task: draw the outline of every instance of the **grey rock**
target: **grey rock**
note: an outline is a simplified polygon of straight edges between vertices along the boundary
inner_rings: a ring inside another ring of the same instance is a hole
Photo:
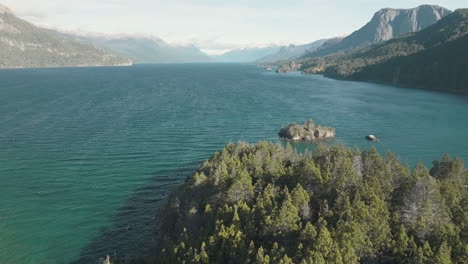
[[[352,49],[365,47],[378,42],[385,41],[400,35],[407,33],[419,31],[435,23],[445,16],[451,13],[449,9],[434,5],[423,5],[410,9],[398,9],[386,8],[381,10],[374,14],[373,19],[364,26],[343,39],[337,43],[330,45],[324,45],[306,56],[310,57],[318,57],[340,52],[345,52]]]
[[[367,135],[365,138],[369,141],[374,141],[375,142],[380,140],[374,135]]]
[[[289,61],[284,63],[283,63],[277,68],[276,72],[279,73],[286,73],[290,72],[297,71],[302,67],[302,64],[295,61]]]
[[[303,122],[301,125],[294,123],[282,128],[278,134],[282,140],[301,141],[305,141],[315,143],[321,140],[333,139],[336,135],[335,129],[330,127],[325,127],[317,125],[313,120]]]
[[[4,14],[6,13],[13,14],[13,12],[7,7],[1,4],[0,5],[0,14]]]

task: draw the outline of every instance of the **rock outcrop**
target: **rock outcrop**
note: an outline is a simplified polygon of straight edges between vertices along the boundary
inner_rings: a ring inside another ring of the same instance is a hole
[[[13,14],[13,12],[7,7],[1,4],[0,5],[0,14]]]
[[[380,140],[374,135],[367,135],[365,138],[369,141],[373,141],[376,142]]]
[[[333,139],[336,134],[335,129],[330,127],[325,127],[317,125],[313,120],[309,120],[302,123],[301,125],[294,123],[282,128],[278,134],[283,140],[300,141],[305,141],[314,143],[320,140]]]
[[[302,64],[294,61],[290,61],[285,63],[284,63],[279,66],[276,71],[278,73],[286,73],[290,72],[297,71],[302,67]]]
[[[319,69],[324,76],[339,79],[384,83],[397,86],[437,90],[458,93],[468,93],[468,9],[458,9],[431,26],[423,30],[383,42],[364,49],[354,51],[346,55],[337,55],[320,58],[314,58],[303,62],[302,70],[306,73],[316,73]]]

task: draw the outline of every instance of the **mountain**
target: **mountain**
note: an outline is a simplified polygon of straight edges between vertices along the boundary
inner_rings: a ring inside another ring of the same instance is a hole
[[[323,73],[327,76],[333,78],[386,83],[401,86],[420,87],[426,89],[436,89],[446,91],[468,93],[468,9],[459,9],[444,17],[435,24],[421,31],[404,35],[393,39],[342,55],[333,55],[325,57],[305,60],[301,63],[302,70],[307,73]]]
[[[273,62],[284,60],[289,60],[299,58],[303,56],[309,52],[312,52],[324,44],[328,40],[324,39],[321,39],[308,44],[300,45],[293,45],[285,46],[281,47],[277,53],[271,54],[257,60],[258,63],[262,63]]]
[[[0,4],[0,68],[63,67],[90,66],[100,66],[131,65],[131,60],[116,55],[112,53],[96,47],[88,43],[72,40],[52,34],[46,30],[33,25],[17,17],[6,7]]]
[[[155,37],[131,35],[123,36],[96,34],[79,34],[61,33],[57,33],[67,37],[90,42],[98,46],[112,51],[123,56],[130,58],[136,63],[179,63],[202,62],[207,62],[211,61],[210,57],[202,52],[196,47],[192,45],[188,46],[179,46],[169,44],[163,40]]]
[[[407,33],[419,31],[435,23],[443,17],[452,12],[445,8],[433,5],[422,5],[415,8],[409,9],[396,9],[386,8],[381,10],[374,14],[373,19],[364,26],[350,35],[344,38],[339,42],[334,44],[321,47],[315,51],[306,55],[306,57],[318,57],[340,52],[344,52],[352,49],[365,47],[378,42],[385,41],[397,36]]]
[[[221,55],[211,56],[212,59],[217,62],[241,62],[245,63],[254,62],[268,55],[274,54],[280,50],[279,46],[267,46],[269,47],[255,48],[248,48],[236,49],[228,52]]]

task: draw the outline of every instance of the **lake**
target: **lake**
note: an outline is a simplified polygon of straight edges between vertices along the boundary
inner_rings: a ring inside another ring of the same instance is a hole
[[[231,64],[163,64],[122,67],[0,70],[0,263],[90,263],[107,254],[128,257],[148,253],[155,236],[154,222],[157,218],[156,211],[170,191],[195,170],[199,163],[230,142],[245,141],[253,143],[263,140],[279,142],[277,133],[281,127],[293,122],[300,122],[313,118],[318,124],[335,127],[337,132],[335,143],[365,149],[375,145],[381,153],[391,150],[412,167],[421,161],[428,166],[445,153],[468,160],[468,97],[414,89],[407,89],[375,84],[332,80],[318,75],[278,74],[253,65]],[[375,133],[381,142],[368,142],[363,137]],[[306,144],[294,144],[297,149],[306,148]]]

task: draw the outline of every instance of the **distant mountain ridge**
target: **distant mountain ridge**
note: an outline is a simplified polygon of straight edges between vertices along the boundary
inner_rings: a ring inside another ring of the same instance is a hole
[[[285,46],[281,47],[279,51],[273,54],[268,55],[263,57],[256,61],[258,63],[263,63],[274,62],[284,60],[289,60],[299,58],[303,56],[309,52],[312,52],[325,43],[328,39],[321,39],[308,44],[300,45],[293,45]]]
[[[112,51],[123,56],[130,58],[136,63],[180,63],[203,62],[210,62],[211,58],[196,47],[192,45],[184,46],[172,45],[159,38],[147,36],[129,35],[121,36],[97,34],[82,34],[64,33],[56,32],[70,38],[91,42],[95,45]]]
[[[214,62],[229,62],[248,63],[252,63],[268,55],[274,54],[280,50],[280,47],[273,45],[273,46],[249,48],[235,49],[231,51],[225,53],[221,55],[215,55],[211,57]]]
[[[340,52],[345,52],[353,49],[365,47],[378,42],[385,41],[397,36],[407,33],[416,32],[425,28],[435,23],[445,16],[451,13],[449,9],[434,5],[422,5],[415,8],[407,9],[399,9],[385,8],[375,13],[371,21],[358,30],[333,45],[324,46],[311,53],[305,55],[304,57],[318,57]]]
[[[132,61],[126,58],[114,54],[103,49],[98,48],[88,43],[72,40],[55,35],[43,29],[33,25],[15,16],[13,12],[7,7],[0,4],[0,68],[25,68],[48,67],[66,67],[89,66],[104,66],[131,65]]]

